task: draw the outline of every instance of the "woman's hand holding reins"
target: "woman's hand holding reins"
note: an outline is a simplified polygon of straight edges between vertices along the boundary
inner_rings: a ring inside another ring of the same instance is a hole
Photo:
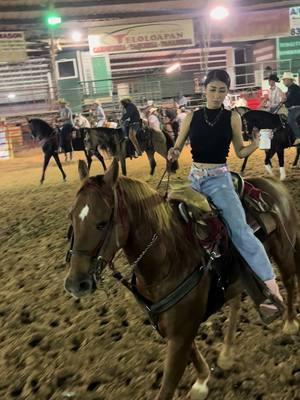
[[[169,149],[167,159],[172,162],[177,161],[180,155],[180,150],[177,148],[176,148],[173,147]]]

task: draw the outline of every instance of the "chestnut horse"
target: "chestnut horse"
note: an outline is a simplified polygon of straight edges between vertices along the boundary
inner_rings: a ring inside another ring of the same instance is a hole
[[[70,214],[74,232],[70,262],[70,268],[64,284],[67,292],[78,298],[91,294],[96,288],[96,283],[106,265],[113,267],[113,259],[119,249],[123,250],[130,264],[134,268],[137,289],[142,296],[156,303],[164,299],[202,264],[205,251],[193,237],[187,239],[187,232],[176,207],[166,201],[146,183],[133,179],[118,176],[118,163],[114,160],[108,171],[104,175],[89,178],[86,164],[82,160],[79,165],[79,172],[83,183],[77,194]],[[208,394],[207,384],[210,374],[210,370],[204,358],[196,347],[195,339],[200,323],[204,321],[207,307],[208,293],[212,280],[211,272],[205,268],[200,282],[184,297],[170,308],[159,315],[158,323],[159,331],[167,339],[167,354],[162,383],[156,400],[171,400],[190,358],[197,372],[197,381],[192,387],[191,398],[195,400],[205,399]],[[298,233],[298,217],[292,200],[284,186],[279,182],[272,179],[257,178],[251,181],[270,195],[274,200],[281,221],[274,232],[266,239],[265,245],[269,255],[273,256],[278,265],[288,296],[287,317],[284,327],[285,332],[296,333],[299,327],[294,306],[296,276],[300,285],[300,237]],[[238,278],[225,292],[225,301],[230,300],[230,317],[229,326],[218,362],[219,366],[226,369],[233,365],[233,353],[232,348],[242,287]],[[231,267],[237,261],[233,259]]]

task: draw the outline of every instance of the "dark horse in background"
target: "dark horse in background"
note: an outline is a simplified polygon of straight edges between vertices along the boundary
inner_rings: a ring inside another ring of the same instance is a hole
[[[46,122],[40,119],[32,119],[28,121],[32,136],[39,140],[44,154],[44,161],[42,175],[39,183],[43,183],[45,178],[45,172],[50,160],[52,156],[56,163],[62,174],[64,180],[66,179],[66,175],[63,169],[58,155],[59,141],[59,134],[57,130],[53,128]],[[99,153],[97,149],[93,152],[86,151],[84,144],[84,131],[75,131],[75,137],[70,136],[71,145],[74,151],[84,151],[88,164],[88,168],[90,168],[92,161],[92,155],[94,155],[98,158],[102,165],[105,171],[106,167],[103,157]]]
[[[244,140],[250,140],[252,134],[253,128],[262,129],[271,129],[273,132],[273,138],[271,141],[271,148],[266,151],[265,165],[270,165],[272,167],[271,160],[275,153],[277,153],[280,167],[284,167],[284,149],[292,146],[294,139],[294,135],[291,129],[287,123],[287,117],[283,114],[272,114],[272,113],[260,110],[252,110],[242,107],[234,109],[241,115]],[[246,157],[242,165],[241,172],[243,173],[247,165],[248,157]],[[300,149],[297,145],[297,155],[300,154]],[[295,160],[293,165],[296,165]]]
[[[115,129],[103,127],[98,128],[84,128],[85,136],[85,146],[88,151],[94,151],[98,149],[106,151],[120,162],[123,176],[127,174],[126,163],[126,158],[134,158],[134,148],[130,140],[124,137],[124,134],[122,128],[117,128]],[[156,167],[156,162],[154,156],[155,152],[161,155],[166,160],[168,169],[169,167],[171,172],[175,172],[178,168],[178,162],[176,161],[169,166],[167,159],[168,149],[174,145],[174,141],[162,132],[146,127],[141,127],[137,133],[137,139],[143,152],[146,152],[150,165],[150,175],[153,175]]]

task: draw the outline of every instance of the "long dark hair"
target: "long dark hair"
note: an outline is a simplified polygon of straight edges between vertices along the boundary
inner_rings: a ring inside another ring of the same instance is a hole
[[[231,80],[229,74],[224,70],[218,69],[214,69],[216,70],[210,70],[207,75],[204,84],[204,85],[206,88],[208,84],[213,81],[220,81],[224,83],[227,87],[228,89],[230,88]]]

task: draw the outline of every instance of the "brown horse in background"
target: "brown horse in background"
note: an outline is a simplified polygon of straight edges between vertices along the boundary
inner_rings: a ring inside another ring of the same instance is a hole
[[[79,171],[83,183],[76,196],[71,213],[71,217],[74,233],[69,272],[65,280],[65,289],[77,298],[92,294],[96,288],[96,281],[106,265],[112,266],[112,261],[119,248],[123,250],[136,275],[136,285],[140,294],[156,303],[167,296],[199,266],[203,264],[204,251],[195,238],[189,237],[176,207],[162,198],[157,192],[141,181],[118,176],[118,163],[114,161],[104,176],[88,177],[88,170],[84,162],[80,163]],[[207,384],[210,374],[210,370],[204,358],[196,347],[195,338],[200,324],[204,321],[207,308],[209,289],[212,281],[210,271],[206,268],[200,282],[182,299],[171,308],[159,315],[158,325],[160,333],[167,339],[167,354],[161,388],[155,400],[171,400],[190,358],[197,372],[197,381],[192,387],[191,398],[195,400],[204,400],[208,394]],[[276,229],[264,243],[269,255],[273,257],[279,267],[284,285],[287,291],[287,314],[283,330],[287,333],[297,333],[299,326],[296,317],[294,301],[296,277],[300,288],[300,237],[298,231],[298,216],[292,200],[284,186],[279,182],[272,179],[257,178],[250,181],[274,198],[280,221]],[[225,300],[231,300],[229,326],[218,362],[219,366],[225,370],[233,365],[233,346],[242,286],[237,274],[227,289],[225,295]],[[234,265],[240,261],[234,259],[229,267],[233,275],[235,270]],[[156,234],[158,239],[153,241]]]
[[[107,151],[112,156],[116,158],[120,161],[121,169],[123,175],[127,175],[126,159],[129,155],[129,149],[132,145],[130,140],[125,140],[123,131],[120,127],[115,129],[104,127],[99,127],[97,128],[84,128],[85,136],[85,147],[87,151],[101,149]],[[173,173],[178,169],[178,161],[168,163],[167,156],[169,148],[173,146],[175,142],[162,132],[144,126],[137,132],[137,137],[141,150],[146,153],[150,166],[150,175],[154,174],[156,166],[155,155],[156,152],[162,156],[166,161],[166,168],[170,168]]]

